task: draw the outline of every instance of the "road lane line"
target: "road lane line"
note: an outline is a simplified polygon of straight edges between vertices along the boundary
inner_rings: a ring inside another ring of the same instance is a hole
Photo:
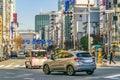
[[[11,72],[10,72],[6,72],[6,74],[16,74]]]
[[[34,74],[23,74],[29,76]]]
[[[120,74],[115,74],[117,75],[113,75],[104,77],[104,78],[115,79],[120,79],[119,76],[120,78]]]
[[[26,80],[36,80],[33,78],[23,78]]]

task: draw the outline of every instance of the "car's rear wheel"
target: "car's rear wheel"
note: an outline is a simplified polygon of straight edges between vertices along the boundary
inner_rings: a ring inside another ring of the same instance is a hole
[[[48,65],[44,65],[43,68],[44,73],[47,75],[49,75],[51,73],[50,70],[49,66]]]
[[[92,75],[94,72],[94,70],[92,70],[85,72],[89,75]]]
[[[72,66],[68,66],[67,69],[67,74],[70,76],[75,75],[75,71],[73,67]]]

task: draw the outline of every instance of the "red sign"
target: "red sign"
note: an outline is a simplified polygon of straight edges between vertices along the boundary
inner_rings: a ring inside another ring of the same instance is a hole
[[[13,13],[13,22],[16,23],[17,23],[17,13]]]

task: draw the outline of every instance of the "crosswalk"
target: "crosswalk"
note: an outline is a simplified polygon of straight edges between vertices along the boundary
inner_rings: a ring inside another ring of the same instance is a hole
[[[1,64],[0,67],[0,69],[4,69],[5,68],[9,69],[20,68],[25,68],[25,64],[17,64],[12,63],[5,65],[6,64]]]

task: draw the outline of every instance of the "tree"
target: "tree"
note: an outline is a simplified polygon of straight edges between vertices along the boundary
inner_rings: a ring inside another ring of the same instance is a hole
[[[80,39],[81,48],[85,49],[83,50],[88,50],[88,37],[85,36]]]
[[[21,45],[22,43],[23,38],[20,36],[16,36],[18,37],[14,38],[14,43],[15,41],[16,46],[15,46],[17,49],[23,45]]]

